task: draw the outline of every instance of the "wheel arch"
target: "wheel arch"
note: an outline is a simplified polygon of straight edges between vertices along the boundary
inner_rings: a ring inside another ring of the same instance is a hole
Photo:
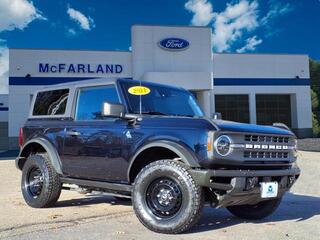
[[[25,144],[21,149],[19,154],[16,160],[16,167],[21,170],[27,160],[27,158],[31,153],[36,152],[46,152],[49,156],[51,163],[55,170],[58,174],[62,174],[62,171],[60,158],[56,150],[52,144],[46,139],[42,138],[37,138],[29,141],[25,143]]]
[[[172,159],[176,158],[187,165],[195,168],[200,166],[195,157],[187,148],[175,142],[164,140],[160,140],[153,142],[149,143],[141,147],[130,160],[130,161],[127,173],[127,179],[129,183],[132,183],[138,173],[145,165],[155,161],[163,159],[163,158],[158,159],[157,157],[146,161],[141,161],[145,155],[149,152],[155,150],[157,154],[161,152],[158,151],[164,151],[170,156],[168,157]],[[166,156],[161,154],[160,154],[160,156]],[[138,167],[138,169],[135,168]]]

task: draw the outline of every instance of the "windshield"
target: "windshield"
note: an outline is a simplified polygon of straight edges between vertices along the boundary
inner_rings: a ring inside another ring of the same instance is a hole
[[[140,86],[136,82],[130,83],[131,82],[126,82],[121,84],[125,97],[127,101],[130,113],[139,114],[161,115],[180,116],[194,117],[197,116],[203,116],[203,113],[192,94],[186,90],[148,84],[143,83],[142,86],[150,90],[144,95],[136,95],[132,93],[129,89],[136,86]]]

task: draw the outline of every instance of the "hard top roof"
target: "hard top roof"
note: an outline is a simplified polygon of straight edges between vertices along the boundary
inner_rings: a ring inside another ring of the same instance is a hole
[[[53,90],[59,88],[59,89],[64,88],[72,88],[83,87],[98,86],[102,86],[108,84],[112,84],[118,82],[132,82],[138,84],[136,85],[141,85],[141,84],[157,86],[167,87],[179,89],[183,89],[184,88],[163,84],[161,84],[153,82],[147,81],[135,80],[128,78],[93,78],[91,79],[82,80],[78,81],[74,81],[65,83],[56,84],[45,87],[39,90],[40,92],[43,91]]]

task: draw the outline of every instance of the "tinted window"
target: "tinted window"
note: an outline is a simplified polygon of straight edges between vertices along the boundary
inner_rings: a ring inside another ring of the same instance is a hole
[[[271,125],[276,122],[284,123],[285,124],[290,127],[291,127],[291,108],[290,95],[275,95],[263,94],[260,94],[256,95],[256,102],[257,122],[258,124],[267,125]]]
[[[249,102],[248,95],[215,95],[215,110],[216,112],[220,112],[222,116],[222,119],[227,120],[246,123],[249,123],[250,118],[249,117]]]
[[[115,103],[120,103],[118,95],[116,89],[114,85],[109,85],[111,86],[96,87],[84,88],[80,89],[78,97],[76,115],[76,120],[93,120],[102,119],[101,110],[102,110],[102,106],[104,102]]]
[[[33,111],[33,115],[37,116],[42,115],[62,115],[65,113],[67,101],[69,93],[69,89],[61,89],[57,90],[40,92],[37,95]]]
[[[134,81],[133,83],[127,82],[129,83],[122,83],[122,88],[128,103],[130,113],[140,114],[140,110],[142,114],[159,115],[184,116],[203,116],[203,114],[195,99],[191,93],[185,90],[181,89],[163,86],[148,84],[144,83],[143,85],[148,88],[151,92],[146,95],[141,96],[135,95],[130,94],[128,91],[130,88],[137,85]]]

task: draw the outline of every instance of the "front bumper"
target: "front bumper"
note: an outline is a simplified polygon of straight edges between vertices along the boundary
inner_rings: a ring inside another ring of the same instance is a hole
[[[214,203],[215,207],[224,207],[232,205],[254,204],[267,199],[262,199],[260,196],[260,183],[263,182],[277,181],[279,186],[277,198],[281,197],[285,192],[289,190],[300,175],[300,169],[297,167],[291,167],[293,168],[280,170],[208,170],[192,169],[190,172],[193,178],[198,185],[209,188],[214,194]],[[254,184],[249,182],[254,178]]]

